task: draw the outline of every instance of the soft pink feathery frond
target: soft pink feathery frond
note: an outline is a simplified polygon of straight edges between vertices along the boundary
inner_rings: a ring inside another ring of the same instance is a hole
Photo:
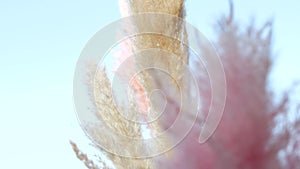
[[[294,122],[289,123],[287,117],[290,111],[289,92],[284,96],[281,102],[275,104],[273,96],[268,87],[268,76],[272,66],[273,55],[272,50],[272,22],[267,22],[260,30],[250,25],[244,32],[233,19],[232,13],[229,18],[224,17],[218,22],[216,31],[218,39],[216,40],[215,44],[223,63],[225,71],[227,84],[227,99],[223,117],[213,137],[204,144],[198,144],[199,127],[195,126],[185,140],[176,147],[174,151],[174,155],[170,157],[162,157],[159,161],[160,166],[167,169],[176,168],[201,169],[282,169],[286,168],[295,169],[300,167],[299,156],[299,138],[291,135],[299,135],[299,118],[295,118]],[[211,99],[210,90],[210,84],[208,80],[208,75],[198,76],[199,88],[202,101],[202,116],[205,116],[208,111]],[[189,63],[196,65],[200,72],[206,72],[200,63],[194,63],[190,60]],[[280,131],[273,131],[279,125],[283,126]],[[279,118],[286,121],[275,121]],[[172,113],[172,108],[170,108],[168,113]],[[281,156],[282,152],[287,153]],[[194,56],[190,56],[192,60]]]

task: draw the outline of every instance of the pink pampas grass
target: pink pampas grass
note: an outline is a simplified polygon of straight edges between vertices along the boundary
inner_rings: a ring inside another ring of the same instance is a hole
[[[198,144],[198,136],[200,130],[196,125],[188,136],[180,145],[175,148],[173,156],[164,158],[159,161],[161,168],[212,169],[295,169],[300,168],[299,155],[299,120],[299,114],[291,123],[287,117],[290,111],[289,93],[285,94],[283,98],[279,103],[275,103],[273,96],[268,87],[268,76],[272,66],[273,55],[272,50],[272,22],[267,22],[260,30],[249,25],[244,32],[237,23],[233,19],[232,10],[229,18],[224,17],[219,20],[216,31],[218,37],[215,44],[223,63],[225,71],[227,84],[227,99],[223,117],[215,133],[205,144]],[[201,94],[202,104],[202,112],[207,112],[209,107],[211,97],[210,92],[209,82],[202,77],[198,77],[198,81],[202,82],[199,89]],[[281,126],[280,130],[277,126]]]

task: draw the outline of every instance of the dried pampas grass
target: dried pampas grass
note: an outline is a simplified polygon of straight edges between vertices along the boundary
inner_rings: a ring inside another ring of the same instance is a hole
[[[299,165],[299,136],[300,122],[299,118],[290,123],[278,122],[278,119],[287,120],[289,109],[289,94],[285,95],[279,104],[275,103],[272,97],[272,93],[268,90],[268,76],[272,66],[273,55],[272,50],[272,22],[267,22],[262,28],[258,29],[250,25],[243,31],[234,19],[232,5],[229,17],[223,17],[217,23],[216,28],[217,39],[214,43],[219,53],[225,68],[227,87],[227,99],[223,118],[218,128],[212,137],[204,144],[198,144],[199,127],[195,126],[185,139],[169,153],[153,158],[143,159],[122,157],[105,151],[101,148],[96,146],[99,151],[103,151],[108,159],[112,161],[116,169],[134,168],[143,169],[158,168],[169,169],[178,168],[197,169],[201,168],[212,169],[281,169],[285,168],[296,169]],[[125,149],[128,156],[134,156],[140,153],[131,142],[122,142],[118,148],[111,140],[118,140],[118,135],[111,135],[112,138],[102,137],[109,135],[101,127],[105,126],[115,132],[129,137],[140,138],[139,146],[144,145],[141,126],[127,121],[122,118],[112,99],[111,91],[111,83],[104,69],[97,71],[96,77],[92,77],[87,84],[96,93],[91,93],[91,99],[95,101],[95,114],[101,126],[86,126],[90,133],[95,133],[92,137],[116,150]],[[136,58],[133,63],[137,66],[142,65],[146,62],[159,62],[167,67],[171,74],[180,79],[184,70],[183,66],[188,65],[199,71],[198,82],[200,82],[199,89],[202,105],[201,109],[202,113],[197,122],[201,122],[207,115],[211,99],[211,92],[209,78],[201,64],[197,62],[192,62],[194,57],[180,41],[160,35],[147,34],[131,38],[124,47],[132,53],[146,49],[157,48],[175,54],[178,58],[171,60],[157,57],[155,61]],[[126,16],[148,12],[155,12],[164,13],[184,18],[184,1],[166,0],[149,1],[127,0],[119,0],[122,16]],[[157,83],[160,79],[155,79],[151,74],[146,72],[139,75],[131,87],[136,88],[140,94],[147,96]],[[96,163],[91,160],[77,148],[76,143],[70,142],[77,157],[90,169],[103,168],[110,168],[100,157]],[[172,107],[168,108],[166,113],[170,118],[159,123],[153,123],[150,129],[154,133],[158,132],[172,120],[174,115],[174,109],[178,106],[175,101]],[[190,37],[186,35],[184,25],[171,24],[166,31],[173,32],[185,40]],[[150,146],[164,146],[181,132],[170,134],[162,144]],[[139,104],[131,107],[131,116],[140,113]],[[143,24],[132,22],[134,29],[142,29]],[[89,69],[98,69],[97,65],[91,65]],[[144,103],[148,99],[139,97]],[[205,56],[211,56],[203,50]],[[144,114],[148,119],[149,114]],[[162,25],[162,29],[167,28]]]

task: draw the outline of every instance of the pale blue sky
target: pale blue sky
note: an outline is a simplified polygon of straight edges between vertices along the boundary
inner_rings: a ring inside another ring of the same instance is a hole
[[[0,104],[0,131],[1,135],[0,148],[0,168],[8,168],[12,169],[27,168],[35,169],[40,168],[46,169],[61,168],[84,169],[83,164],[76,159],[68,142],[69,139],[81,140],[82,132],[78,126],[72,99],[72,82],[75,65],[82,49],[91,36],[104,26],[119,18],[118,5],[117,0],[107,1],[89,1],[51,0],[6,1],[0,0]],[[245,24],[252,15],[261,23],[270,18],[274,18],[275,22],[274,28],[275,32],[275,50],[278,56],[272,76],[273,85],[277,90],[282,90],[290,85],[293,80],[300,77],[300,48],[298,47],[300,35],[300,23],[298,18],[300,14],[300,3],[295,0],[282,1],[276,0],[268,0],[263,1],[255,0],[251,1],[235,1],[235,17]],[[212,26],[218,16],[228,12],[228,5],[226,0],[215,0],[209,1],[187,0],[187,20],[199,28],[209,39],[212,35]]]

